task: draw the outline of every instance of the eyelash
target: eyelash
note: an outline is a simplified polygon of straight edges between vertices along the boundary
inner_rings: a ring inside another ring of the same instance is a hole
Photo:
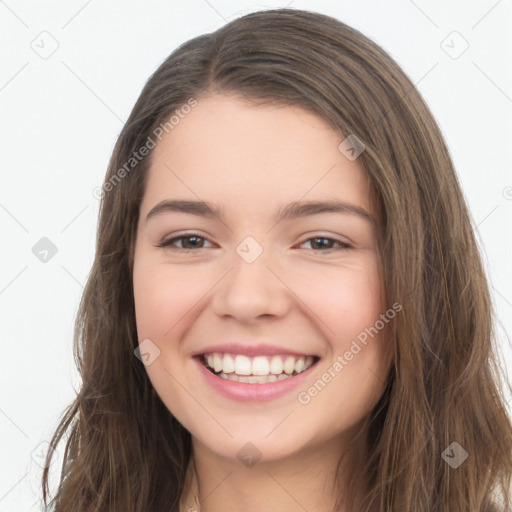
[[[209,241],[207,238],[195,233],[186,233],[176,237],[166,240],[164,240],[157,245],[157,247],[162,248],[169,248],[172,250],[183,252],[192,252],[197,250],[204,249],[204,247],[200,247],[195,249],[188,249],[177,247],[173,247],[172,244],[177,241],[189,238],[196,238]],[[323,236],[309,237],[298,245],[301,245],[312,240],[326,240],[337,243],[340,247],[338,249],[334,248],[322,249],[317,250],[313,249],[316,252],[329,252],[335,250],[343,250],[350,249],[353,247],[345,242],[336,238]]]

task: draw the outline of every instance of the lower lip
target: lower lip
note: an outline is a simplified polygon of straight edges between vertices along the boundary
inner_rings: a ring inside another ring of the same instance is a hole
[[[207,369],[198,358],[194,358],[206,382],[215,390],[221,394],[233,400],[246,402],[249,401],[259,402],[272,400],[282,396],[290,392],[305,382],[309,375],[310,371],[316,364],[316,363],[296,376],[279,381],[272,382],[261,384],[242,383],[219,377]]]

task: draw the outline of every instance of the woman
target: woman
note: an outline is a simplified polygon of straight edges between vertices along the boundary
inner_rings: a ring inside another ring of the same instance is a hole
[[[386,511],[505,511],[510,505],[512,427],[505,407],[493,341],[493,325],[488,287],[466,207],[446,145],[429,110],[409,79],[385,52],[359,32],[325,15],[283,8],[249,14],[179,47],[148,80],[115,146],[103,190],[96,256],[77,318],[75,342],[83,386],[53,436],[52,447],[68,434],[62,480],[52,503],[57,511],[254,511],[259,510]],[[45,504],[47,500],[47,469],[43,477]]]

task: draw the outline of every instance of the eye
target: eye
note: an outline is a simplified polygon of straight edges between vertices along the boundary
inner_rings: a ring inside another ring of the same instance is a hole
[[[182,235],[165,240],[159,243],[156,247],[165,248],[169,248],[173,250],[184,251],[194,251],[194,250],[206,248],[205,243],[212,244],[206,238],[194,233],[187,233]],[[330,237],[318,236],[320,237],[312,237],[304,241],[298,245],[310,244],[310,249],[319,252],[325,252],[333,250],[351,249],[351,245],[341,240]]]
[[[206,242],[210,243],[206,238],[194,233],[188,233],[182,235],[165,240],[159,243],[156,247],[168,247],[172,249],[187,251],[204,248],[204,243]],[[175,245],[176,242],[181,243],[181,247]]]
[[[352,247],[349,244],[341,240],[329,237],[319,236],[321,237],[313,237],[306,240],[299,245],[310,243],[311,245],[312,250],[328,251],[333,249],[337,250],[348,249]],[[333,248],[333,244],[337,244],[339,249]]]

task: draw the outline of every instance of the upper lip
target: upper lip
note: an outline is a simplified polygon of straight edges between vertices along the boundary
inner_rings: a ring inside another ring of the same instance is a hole
[[[280,346],[265,344],[251,344],[229,343],[224,343],[209,346],[194,352],[191,356],[196,356],[204,354],[219,353],[225,353],[240,354],[252,357],[262,355],[274,355],[287,354],[306,357],[311,356],[315,354],[303,352]]]

